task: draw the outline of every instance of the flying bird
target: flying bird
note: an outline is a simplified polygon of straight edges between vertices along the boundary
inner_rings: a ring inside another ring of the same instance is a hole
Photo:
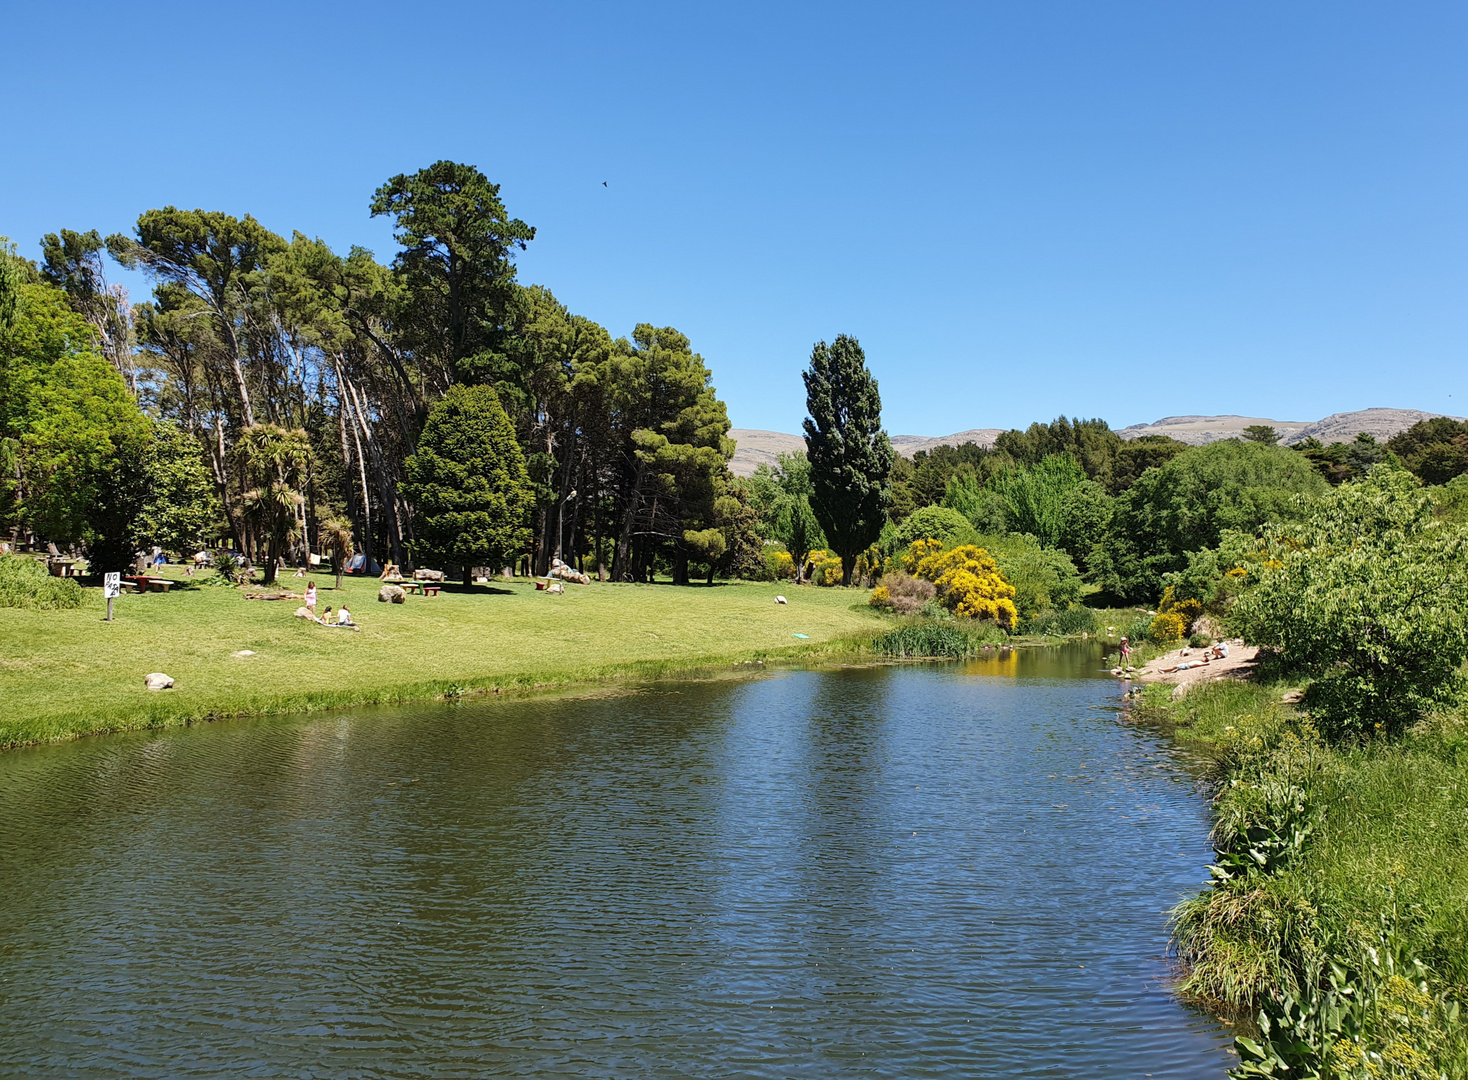
[[[607,188],[608,184],[606,181],[603,181],[603,186]]]

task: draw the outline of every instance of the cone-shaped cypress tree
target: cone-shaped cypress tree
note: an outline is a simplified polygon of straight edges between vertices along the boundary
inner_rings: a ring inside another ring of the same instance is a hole
[[[877,539],[884,521],[894,452],[881,423],[881,405],[877,382],[866,367],[863,353],[856,339],[840,334],[829,347],[823,340],[814,346],[809,369],[803,376],[807,392],[808,418],[803,422],[813,491],[810,503],[832,549],[842,560],[843,585],[849,585],[856,557]]]
[[[480,564],[493,570],[511,563],[529,541],[528,519],[534,496],[514,429],[493,389],[486,386],[454,386],[431,410],[415,455],[407,459],[404,492],[416,506],[416,537],[410,546],[415,560],[436,560],[460,565],[466,587],[472,583],[472,567]]]

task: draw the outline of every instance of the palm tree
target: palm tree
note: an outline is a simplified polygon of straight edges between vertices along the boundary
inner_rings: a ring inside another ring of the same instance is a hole
[[[255,485],[244,497],[246,515],[257,528],[265,543],[266,555],[263,582],[268,585],[275,580],[277,563],[283,548],[300,534],[300,510],[305,498],[297,489],[305,472],[310,452],[306,431],[261,422],[245,429],[237,449],[243,468]]]
[[[341,517],[334,517],[320,523],[318,527],[318,542],[323,549],[331,553],[336,576],[336,589],[341,590],[343,573],[347,563],[355,553],[352,532],[352,524],[348,519]]]

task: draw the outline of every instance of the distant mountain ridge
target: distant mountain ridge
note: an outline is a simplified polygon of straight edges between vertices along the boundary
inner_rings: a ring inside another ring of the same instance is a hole
[[[1445,414],[1408,409],[1372,408],[1335,414],[1318,421],[1283,421],[1266,418],[1229,415],[1166,417],[1150,424],[1131,425],[1116,432],[1126,440],[1148,435],[1164,435],[1194,446],[1240,436],[1248,425],[1268,425],[1280,433],[1281,441],[1289,446],[1312,436],[1324,443],[1350,440],[1363,432],[1383,441],[1421,421]],[[738,445],[730,467],[736,476],[751,476],[759,464],[775,465],[778,452],[805,452],[803,436],[749,429],[732,429],[728,434]],[[911,457],[919,450],[930,450],[940,445],[957,446],[970,442],[989,447],[1006,428],[972,429],[941,437],[902,435],[891,436],[892,445],[902,456]]]

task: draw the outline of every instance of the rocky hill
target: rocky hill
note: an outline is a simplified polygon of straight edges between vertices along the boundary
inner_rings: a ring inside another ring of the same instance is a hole
[[[1382,441],[1424,419],[1443,414],[1407,409],[1373,408],[1351,412],[1337,413],[1317,421],[1288,421],[1231,415],[1166,417],[1151,424],[1134,425],[1118,430],[1120,437],[1130,439],[1145,435],[1166,435],[1193,446],[1223,439],[1239,437],[1248,425],[1265,425],[1277,429],[1284,443],[1291,444],[1313,436],[1324,443],[1350,440],[1363,431]],[[730,468],[737,476],[750,476],[760,463],[775,464],[777,452],[805,452],[804,439],[798,435],[748,429],[733,429],[728,434],[739,444]],[[988,447],[1004,429],[972,429],[946,436],[934,437],[903,435],[890,436],[894,448],[905,457],[941,445],[959,446],[970,441]]]
[[[1151,424],[1134,425],[1118,430],[1120,437],[1129,439],[1147,435],[1165,435],[1191,445],[1201,445],[1214,441],[1241,436],[1245,427],[1252,425],[1269,425],[1280,433],[1282,442],[1289,445],[1313,436],[1324,443],[1349,441],[1364,432],[1383,441],[1420,421],[1440,414],[1407,409],[1371,408],[1352,412],[1337,413],[1318,421],[1283,421],[1266,418],[1235,416],[1180,416],[1163,418]]]

